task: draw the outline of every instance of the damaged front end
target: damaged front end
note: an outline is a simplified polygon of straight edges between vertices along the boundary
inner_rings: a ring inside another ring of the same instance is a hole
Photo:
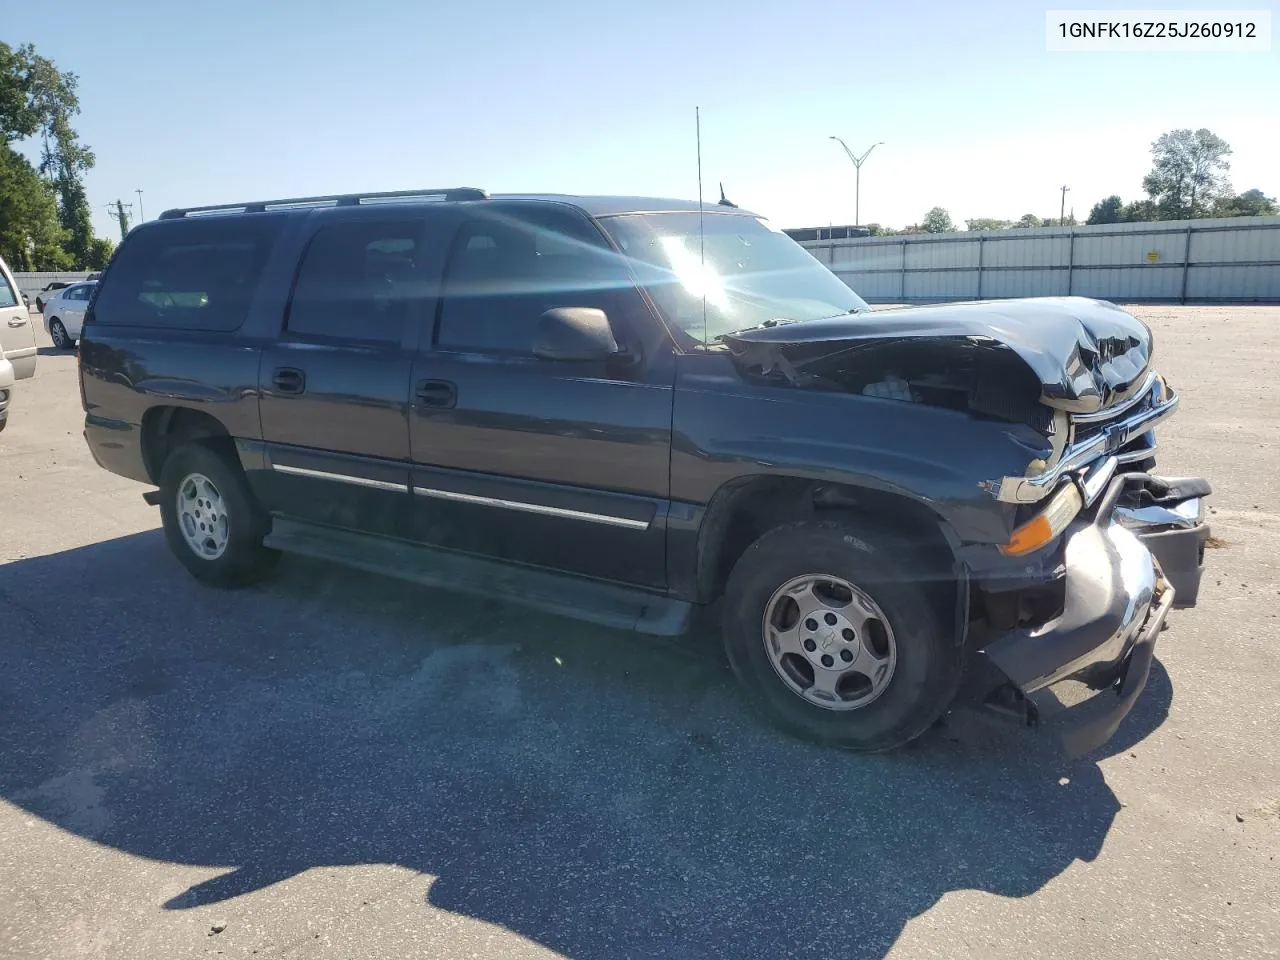
[[[1053,731],[1071,755],[1080,755],[1105,743],[1134,705],[1145,684],[1159,634],[1171,608],[1194,606],[1203,572],[1204,552],[1210,529],[1204,522],[1203,499],[1212,491],[1202,479],[1167,480],[1142,473],[1117,473],[1116,457],[1108,457],[1074,482],[1084,491],[1085,506],[1061,537],[1061,562],[1054,575],[1039,584],[1003,592],[994,583],[974,584],[982,619],[972,625],[973,656],[963,699]],[[1021,599],[1028,594],[1050,598],[1028,615]]]
[[[746,376],[785,381],[797,387],[853,393],[947,408],[1031,427],[1043,438],[1043,450],[1017,475],[980,478],[977,482],[1000,502],[1030,504],[1045,498],[1063,478],[1102,457],[1116,454],[1120,463],[1143,465],[1155,451],[1153,428],[1175,410],[1179,400],[1159,375],[1149,370],[1153,335],[1142,322],[1110,303],[1082,298],[1038,298],[930,306],[759,327],[722,338]]]
[[[1179,397],[1150,366],[1153,336],[1145,324],[1111,304],[1079,298],[1047,298],[905,309],[754,329],[723,338],[743,376],[783,381],[794,387],[855,394],[956,410],[976,418],[1028,426],[1043,441],[1021,472],[973,477],[974,495],[964,508],[998,512],[1007,522],[1008,542],[973,537],[957,546],[957,558],[970,584],[968,643],[973,654],[964,697],[1028,723],[1051,725],[1071,754],[1083,753],[1106,741],[1132,707],[1146,682],[1156,641],[1170,608],[1195,605],[1203,570],[1204,548],[1209,536],[1202,506],[1210,485],[1199,478],[1171,480],[1152,475],[1157,444],[1154,429],[1177,409]],[[975,450],[974,473],[988,461]]]

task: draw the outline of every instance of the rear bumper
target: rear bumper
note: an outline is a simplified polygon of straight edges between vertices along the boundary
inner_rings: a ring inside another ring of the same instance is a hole
[[[123,421],[105,418],[91,413],[85,416],[84,437],[91,454],[99,466],[113,473],[144,483],[151,483],[146,466],[142,448],[142,431],[140,426]]]
[[[1068,531],[1064,554],[1064,602],[1061,614],[1046,623],[1010,630],[987,643],[979,654],[1004,682],[996,704],[1052,731],[1071,755],[1083,754],[1106,742],[1138,700],[1148,676],[1156,642],[1170,608],[1194,605],[1203,569],[1203,545],[1208,536],[1198,495],[1190,506],[1181,506],[1178,522],[1138,506],[1145,492],[1163,482],[1143,475],[1117,476],[1091,510]],[[1208,493],[1208,485],[1200,481],[1196,490]]]

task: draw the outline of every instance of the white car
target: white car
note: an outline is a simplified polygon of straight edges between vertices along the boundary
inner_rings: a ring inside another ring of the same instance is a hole
[[[79,338],[83,321],[89,301],[97,280],[73,284],[57,291],[44,303],[43,312],[46,328],[55,347],[59,349],[71,349]]]
[[[4,430],[8,421],[8,408],[15,379],[13,366],[3,355],[0,350],[0,431]]]
[[[0,258],[0,431],[7,423],[8,409],[15,381],[28,378],[34,375],[37,358],[37,350],[28,310],[18,294],[18,288],[6,264]]]

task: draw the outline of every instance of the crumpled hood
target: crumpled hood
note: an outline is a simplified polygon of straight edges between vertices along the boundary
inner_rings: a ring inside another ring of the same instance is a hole
[[[1151,361],[1152,333],[1141,321],[1109,302],[1079,297],[1064,297],[965,302],[888,310],[752,329],[723,338],[738,359],[767,371],[777,368],[803,371],[805,366],[870,344],[917,339],[966,339],[985,345],[1002,344],[1015,352],[1040,379],[1044,404],[1072,412],[1092,412],[1124,397],[1139,381]]]

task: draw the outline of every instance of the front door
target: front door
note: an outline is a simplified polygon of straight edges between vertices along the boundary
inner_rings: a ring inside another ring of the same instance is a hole
[[[261,422],[270,466],[261,495],[273,512],[321,523],[389,535],[403,534],[409,517],[409,450],[408,407],[411,363],[423,304],[417,257],[423,242],[423,221],[391,213],[374,216],[323,211],[314,215],[278,341],[264,348],[259,378]]]
[[[410,404],[415,526],[419,538],[447,547],[604,579],[652,587],[665,587],[665,537],[668,505],[673,376],[670,347],[646,349],[643,325],[655,321],[592,222],[572,208],[550,203],[492,203],[475,207],[453,238],[435,325],[414,360]],[[539,315],[553,306],[599,307],[609,316],[617,339],[630,355],[606,361],[550,361],[533,356],[532,345]]]
[[[23,303],[17,286],[4,264],[0,260],[0,350],[2,355],[9,360],[13,368],[16,379],[25,379],[34,375],[37,359],[37,350],[28,308]]]

